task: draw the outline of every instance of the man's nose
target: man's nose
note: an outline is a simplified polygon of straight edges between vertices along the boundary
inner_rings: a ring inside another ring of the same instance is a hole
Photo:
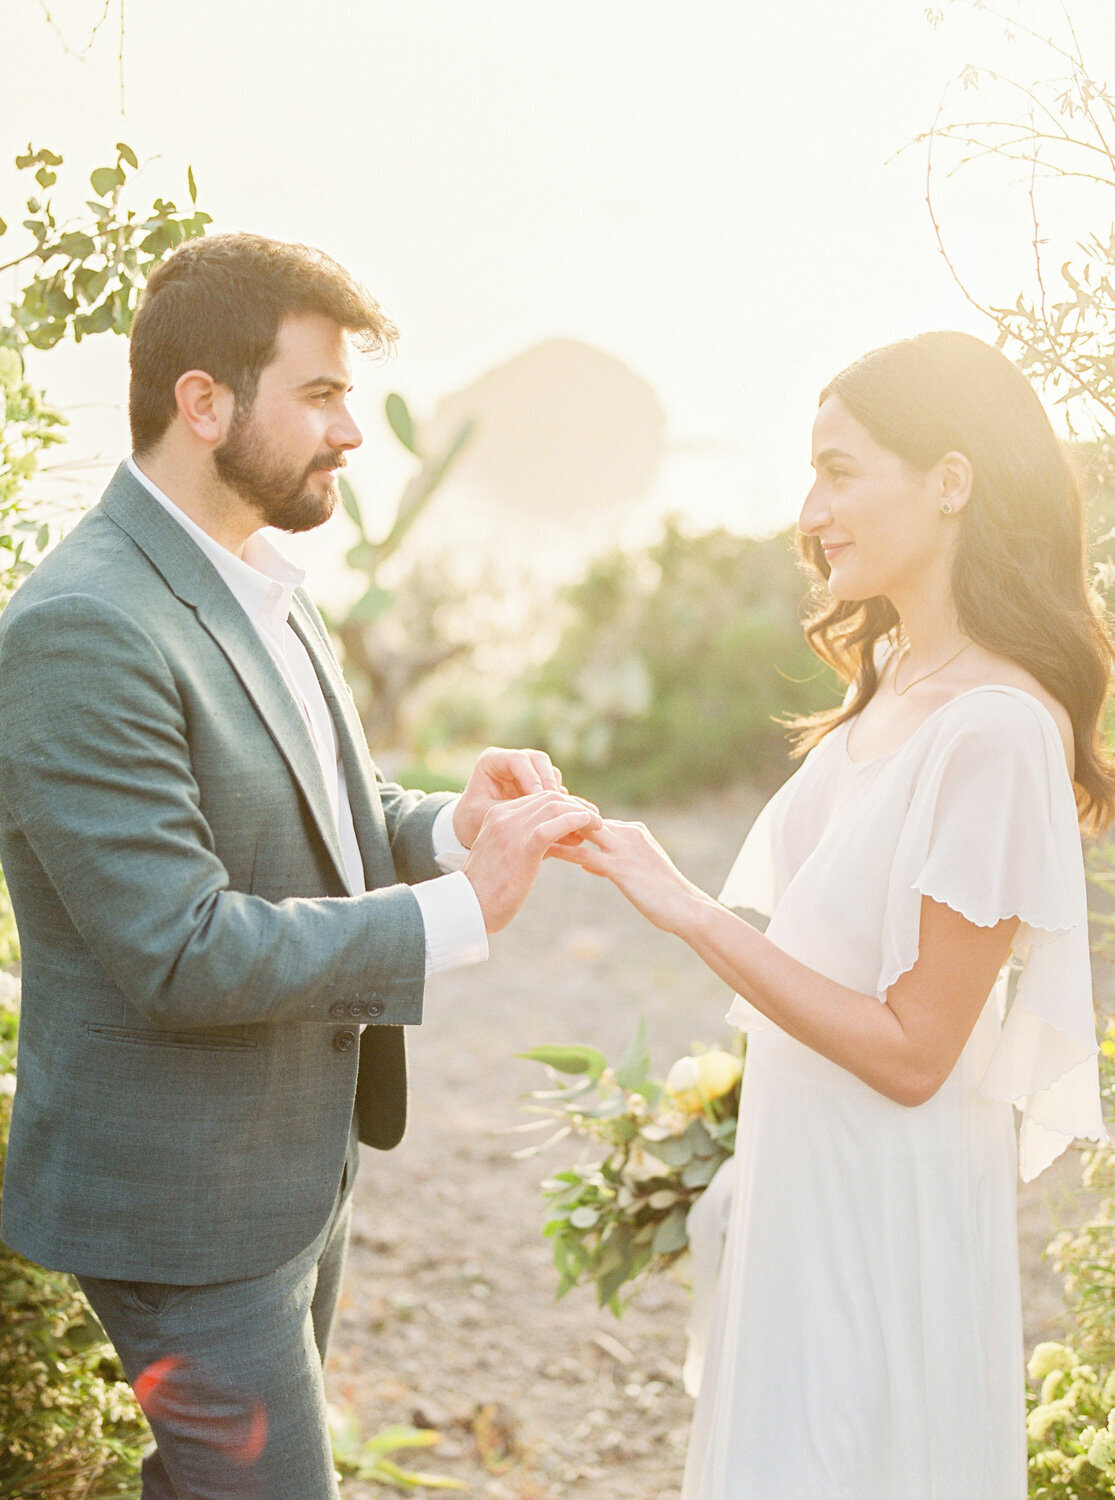
[[[343,450],[350,450],[360,446],[363,441],[362,433],[346,406],[331,427],[328,436],[331,446]]]

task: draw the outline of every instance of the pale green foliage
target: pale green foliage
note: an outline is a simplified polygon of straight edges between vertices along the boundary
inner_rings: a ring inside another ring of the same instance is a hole
[[[686,1219],[690,1208],[734,1149],[739,1096],[738,1083],[726,1093],[687,1109],[652,1077],[642,1022],[633,1040],[614,1070],[595,1048],[573,1045],[539,1047],[521,1055],[546,1066],[555,1082],[559,1073],[574,1081],[534,1093],[534,1111],[560,1122],[546,1146],[571,1134],[583,1138],[590,1146],[590,1159],[556,1172],[541,1185],[549,1206],[544,1233],[551,1238],[561,1297],[578,1284],[593,1283],[599,1304],[621,1314],[620,1291],[643,1272],[660,1270],[673,1263],[687,1247]],[[527,1148],[519,1156],[536,1155],[544,1146]]]
[[[0,345],[0,395],[3,401],[3,425],[0,431],[0,606],[30,566],[30,544],[46,542],[41,527],[23,513],[25,489],[38,470],[41,453],[62,440],[63,415],[45,401],[40,391],[26,378],[22,359],[17,349]]]
[[[657,542],[636,552],[617,552],[597,560],[565,596],[565,629],[551,657],[517,686],[505,734],[509,741],[537,745],[549,751],[571,785],[603,800],[647,801],[683,797],[745,778],[773,787],[787,774],[787,737],[776,721],[786,715],[807,714],[840,702],[836,682],[803,641],[799,612],[807,583],[797,567],[789,534],[766,539],[741,538],[721,529],[690,536],[672,519]]]
[[[121,191],[137,160],[131,148],[120,142],[115,165],[96,169],[90,179],[96,198],[77,221],[60,222],[51,196],[63,160],[54,151],[28,149],[16,165],[34,175],[36,190],[27,201],[26,244],[2,269],[29,268],[0,331],[0,394],[4,403],[0,434],[0,608],[47,539],[46,528],[29,515],[29,488],[45,451],[62,441],[63,418],[25,373],[24,348],[49,349],[70,331],[76,340],[103,331],[127,333],[147,273],[168,249],[202,230],[209,217],[194,210],[186,217],[160,198],[144,216],[121,206]],[[76,1500],[139,1495],[138,1462],[150,1434],[112,1349],[71,1277],[38,1267],[0,1245],[0,1496],[16,1500]],[[16,1075],[18,985],[6,968],[18,959],[18,945],[7,892],[0,875],[0,1058],[0,1180],[2,1176]]]
[[[138,1496],[137,1463],[147,1440],[146,1425],[112,1351],[70,1276],[43,1270],[0,1245],[0,1496],[7,1500],[78,1500],[82,1497]],[[8,973],[0,971],[0,1182],[14,1090],[19,983]]]
[[[472,421],[464,422],[445,446],[429,452],[403,398],[394,392],[385,399],[385,416],[396,438],[418,461],[417,469],[406,484],[387,532],[379,540],[369,534],[356,494],[346,479],[340,481],[344,509],[360,538],[345,556],[349,567],[366,579],[365,590],[342,618],[328,618],[329,627],[340,643],[348,677],[361,718],[370,739],[381,746],[398,742],[402,706],[418,686],[448,662],[466,654],[470,645],[445,627],[446,606],[454,603],[452,582],[436,567],[419,561],[395,587],[386,582],[383,573],[429,505],[472,434]]]
[[[330,1407],[329,1418],[334,1461],[342,1474],[388,1486],[403,1492],[422,1490],[462,1491],[469,1488],[461,1480],[401,1467],[390,1455],[400,1451],[432,1448],[442,1441],[442,1435],[432,1429],[395,1425],[382,1429],[369,1438],[364,1438],[358,1422],[351,1412]]]
[[[1,341],[14,345],[25,342],[39,349],[49,349],[70,332],[78,342],[86,335],[108,331],[127,334],[148,273],[171,250],[186,239],[202,234],[211,217],[193,207],[181,214],[174,202],[158,198],[144,212],[126,207],[122,199],[129,172],[138,169],[138,160],[130,145],[119,142],[114,164],[96,168],[89,178],[95,197],[85,201],[85,212],[71,219],[59,219],[52,194],[63,158],[54,151],[31,148],[15,159],[17,167],[33,174],[36,189],[27,200],[28,217],[21,222],[29,241],[2,269],[25,265],[35,268],[12,307],[12,325],[0,334]],[[192,172],[188,173],[188,190],[192,206],[197,198]],[[0,220],[0,235],[8,230]]]
[[[1115,1375],[1083,1362],[1068,1345],[1046,1343],[1037,1345],[1029,1365],[1030,1376],[1041,1385],[1028,1413],[1027,1426],[1029,1446],[1029,1494],[1032,1500],[1110,1500],[1115,1493]]]

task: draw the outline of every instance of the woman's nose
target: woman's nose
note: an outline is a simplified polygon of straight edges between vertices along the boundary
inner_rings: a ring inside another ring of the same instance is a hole
[[[818,494],[819,482],[815,482],[806,495],[798,518],[798,528],[805,535],[815,534],[831,523],[831,512],[822,496]]]

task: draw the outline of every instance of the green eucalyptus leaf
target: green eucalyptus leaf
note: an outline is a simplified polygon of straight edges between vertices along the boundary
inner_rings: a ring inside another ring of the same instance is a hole
[[[598,1079],[607,1067],[607,1060],[602,1053],[592,1047],[576,1045],[560,1046],[542,1046],[516,1055],[527,1060],[539,1062],[561,1073],[574,1075],[587,1073],[591,1078]]]
[[[356,494],[349,480],[341,475],[338,480],[338,485],[342,500],[343,507],[350,520],[355,524],[363,537],[366,533]]]
[[[138,169],[139,164],[137,155],[131,147],[125,142],[116,142],[116,149],[118,153],[119,159],[127,162],[129,166],[134,169]]]
[[[686,1229],[686,1209],[679,1205],[659,1224],[652,1243],[652,1254],[663,1255],[676,1253],[686,1248],[688,1244],[688,1237]]]
[[[78,231],[72,231],[62,236],[58,242],[58,246],[61,252],[72,259],[83,260],[94,254],[96,250],[95,242],[89,235]]]
[[[50,170],[44,166],[39,168],[35,175],[35,179],[44,190],[54,185],[57,181],[57,174]]]
[[[578,1230],[587,1230],[592,1228],[598,1223],[600,1215],[597,1210],[586,1205],[574,1209],[569,1216],[569,1223]]]
[[[100,167],[91,172],[90,179],[94,192],[102,197],[106,197],[124,183],[124,174],[116,167]]]
[[[196,205],[197,197],[197,187],[192,165],[189,165],[187,171],[187,180],[189,196],[192,203]]]
[[[390,591],[373,583],[348,612],[347,620],[356,623],[370,623],[383,614],[390,605],[393,597]]]
[[[696,1157],[685,1166],[681,1173],[681,1182],[687,1188],[703,1188],[709,1184],[719,1168],[723,1159],[719,1154],[715,1157]]]
[[[398,440],[411,452],[420,457],[419,449],[417,445],[413,420],[406,403],[402,396],[396,393],[390,393],[385,400],[385,412],[390,426]]]
[[[637,1091],[647,1082],[650,1065],[650,1058],[646,1040],[645,1020],[640,1018],[635,1034],[616,1069],[616,1080],[622,1088],[633,1092]]]
[[[7,223],[0,217],[0,236],[4,235],[7,231],[8,227]]]

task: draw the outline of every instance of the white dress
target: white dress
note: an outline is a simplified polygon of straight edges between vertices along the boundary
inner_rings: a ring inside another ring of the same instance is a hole
[[[737,996],[728,1019],[749,1033],[728,1226],[683,1489],[684,1500],[1022,1500],[1026,1493],[1023,1356],[1015,1207],[1020,1148],[1023,1177],[1035,1176],[1075,1137],[1106,1139],[1099,1098],[1082,857],[1074,798],[1057,727],[1044,704],[1021,690],[987,686],[962,693],[933,712],[900,748],[863,764],[847,756],[847,724],[828,734],[759,816],[721,894],[725,904],[771,915],[767,934],[781,949],[842,985],[879,997],[917,960],[921,895],[946,903],[983,927],[1013,915],[1021,919],[1012,955],[950,1077],[930,1101],[916,1108],[901,1106],[791,1038]],[[1018,1150],[1012,1104],[1023,1113]]]

